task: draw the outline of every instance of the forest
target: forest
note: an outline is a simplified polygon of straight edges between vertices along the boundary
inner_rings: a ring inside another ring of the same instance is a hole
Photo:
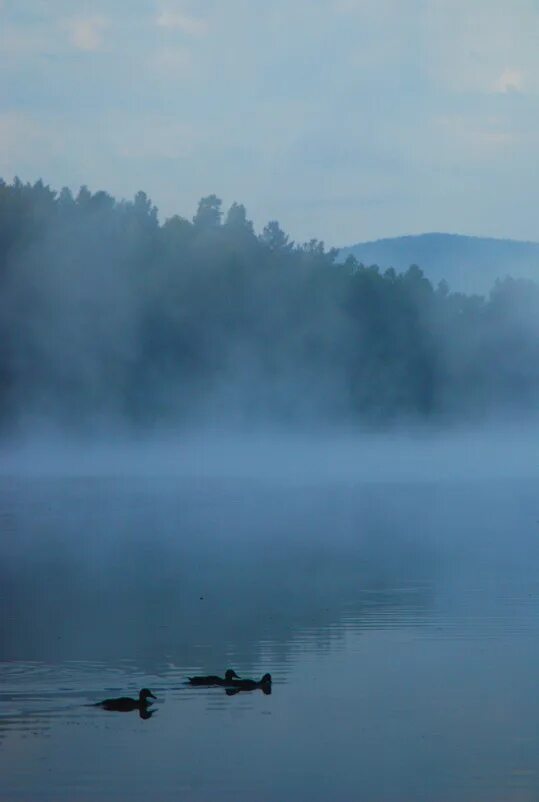
[[[321,422],[380,427],[402,421],[447,422],[534,413],[539,399],[539,287],[534,281],[511,279],[511,264],[486,297],[452,292],[446,280],[433,287],[416,264],[401,272],[358,263],[352,256],[339,263],[338,251],[317,240],[295,244],[275,220],[256,233],[244,206],[234,202],[225,213],[217,196],[202,197],[192,219],[174,216],[161,223],[156,208],[143,191],[127,202],[83,186],[75,197],[67,188],[57,192],[41,181],[31,184],[17,180],[0,183],[0,424],[4,432],[16,432],[32,425],[52,425],[81,430],[117,424],[136,431],[166,425],[255,425],[269,422],[307,426]]]

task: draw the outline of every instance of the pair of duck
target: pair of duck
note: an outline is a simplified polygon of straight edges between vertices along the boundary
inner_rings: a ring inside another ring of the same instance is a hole
[[[271,687],[272,679],[269,673],[264,674],[260,681],[249,679],[243,679],[238,676],[234,670],[228,669],[223,678],[215,675],[189,677],[188,680],[190,685],[207,687],[216,686],[223,686],[229,688],[240,690],[253,690],[259,688],[266,689]]]
[[[253,690],[260,688],[266,693],[271,692],[271,685],[272,679],[269,673],[265,674],[260,681],[249,679],[241,679],[234,670],[228,668],[223,679],[215,675],[205,676],[197,676],[188,678],[191,685],[200,686],[223,686],[227,688],[227,692],[236,693],[242,690]],[[126,712],[138,710],[142,717],[147,717],[151,714],[148,708],[153,703],[149,700],[158,698],[148,689],[144,688],[140,690],[138,699],[127,697],[113,698],[103,700],[95,704],[109,711]]]

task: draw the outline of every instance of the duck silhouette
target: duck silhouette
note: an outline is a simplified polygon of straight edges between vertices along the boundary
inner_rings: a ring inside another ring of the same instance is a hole
[[[236,680],[240,679],[234,670],[228,669],[225,673],[224,678],[214,675],[189,677],[188,680],[189,684],[196,686],[218,686],[231,685]]]
[[[149,718],[153,712],[147,709],[150,704],[149,698],[156,699],[155,695],[148,689],[145,688],[140,690],[138,699],[134,699],[129,697],[125,697],[106,699],[100,702],[96,703],[96,705],[106,710],[120,712],[129,712],[138,710],[142,718]]]
[[[258,681],[251,679],[233,679],[230,684],[231,696],[234,692],[245,691],[251,691],[257,689],[261,689],[265,693],[269,695],[271,692],[272,679],[271,674],[267,673]]]

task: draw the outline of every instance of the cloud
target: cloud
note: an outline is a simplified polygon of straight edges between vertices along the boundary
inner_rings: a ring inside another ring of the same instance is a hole
[[[0,114],[0,152],[2,156],[1,164],[14,163],[18,157],[25,153],[26,148],[33,145],[42,138],[43,130],[33,115],[17,110],[11,110]]]
[[[164,9],[159,14],[156,19],[157,26],[162,28],[179,30],[187,35],[195,37],[202,36],[207,33],[207,23],[203,20],[199,18],[190,16],[177,10],[169,9]]]
[[[433,138],[440,149],[437,156],[440,161],[445,157],[459,161],[464,160],[475,165],[494,160],[497,164],[500,152],[516,144],[519,140],[519,135],[503,124],[503,120],[492,118],[485,118],[455,114],[436,117],[434,121]]]
[[[77,49],[90,52],[100,50],[103,44],[103,35],[108,23],[104,17],[100,16],[94,16],[90,17],[70,19],[66,24],[68,30],[70,43]]]
[[[148,160],[179,160],[189,157],[192,153],[194,144],[198,139],[192,127],[176,121],[173,117],[161,116],[156,119],[153,115],[134,119],[131,124],[125,125],[125,118],[112,119],[108,129],[108,139],[115,153],[123,159],[132,159],[141,162]]]
[[[27,129],[28,125],[23,115],[17,112],[7,112],[0,115],[0,151],[6,151],[10,150],[19,142],[21,132]]]
[[[186,47],[165,47],[158,50],[153,59],[153,66],[159,77],[164,78],[177,80],[191,78],[193,71],[193,60],[191,52]]]
[[[525,81],[524,74],[522,71],[516,68],[505,68],[493,86],[493,91],[496,93],[500,93],[504,94],[512,92],[519,92],[523,91]]]
[[[43,164],[51,163],[65,147],[64,137],[58,135],[58,125],[56,121],[52,123],[44,120],[33,114],[17,110],[11,110],[0,114],[0,176],[6,177],[18,175],[27,176],[32,180],[43,174]]]
[[[534,78],[539,67],[539,60],[536,42],[537,14],[529,0],[515,0],[514,6],[503,0],[475,0],[471,3],[467,0],[437,0],[428,5],[425,20],[427,68],[437,87],[456,93],[496,94],[522,91],[525,83],[526,92],[535,90],[537,82]]]
[[[402,9],[401,0],[333,0],[332,6],[332,10],[338,14],[353,15],[358,15],[366,17],[370,17],[374,16],[386,20],[392,18],[387,15],[402,13]],[[409,15],[414,15],[414,2],[407,6],[406,14]]]
[[[162,209],[187,211],[200,195],[213,191],[245,201],[254,219],[280,218],[297,240],[318,234],[330,242],[430,226],[447,212],[447,225],[454,228],[490,205],[490,189],[498,179],[500,195],[530,198],[526,211],[515,201],[512,213],[516,232],[522,232],[526,213],[527,237],[535,236],[531,210],[537,206],[539,193],[529,169],[539,135],[539,50],[536,45],[538,0],[409,0],[275,0],[265,4],[244,0],[136,0],[132,3],[61,0],[4,0],[0,18],[0,82],[4,110],[22,110],[0,120],[0,173],[35,178],[42,174],[55,185],[98,184],[122,195],[146,187]],[[379,204],[353,206],[360,188],[370,199],[382,194],[390,199],[382,215]],[[329,203],[318,211],[308,205],[313,198]],[[341,197],[351,198],[350,213],[343,213]],[[106,50],[106,59],[92,54]],[[493,215],[489,231],[499,222]],[[504,217],[500,230],[509,230]]]

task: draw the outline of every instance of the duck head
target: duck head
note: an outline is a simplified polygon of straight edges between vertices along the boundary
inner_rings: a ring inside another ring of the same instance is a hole
[[[140,690],[139,697],[139,703],[144,705],[148,704],[148,698],[156,699],[157,698],[149,689],[145,688]]]
[[[261,680],[261,684],[271,684],[272,680],[271,674],[267,673],[265,674],[264,674]]]
[[[239,680],[239,678],[235,671],[231,669],[228,669],[225,673],[225,679],[226,681],[230,681],[235,678]]]

